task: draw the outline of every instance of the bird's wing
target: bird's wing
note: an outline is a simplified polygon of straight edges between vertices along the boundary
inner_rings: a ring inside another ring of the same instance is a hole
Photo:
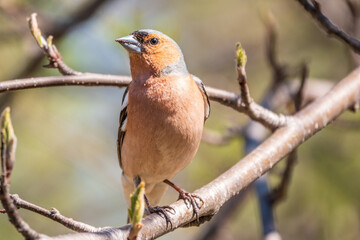
[[[192,77],[195,82],[198,86],[201,91],[201,92],[203,96],[204,103],[205,109],[205,117],[204,121],[205,121],[209,118],[210,112],[210,105],[209,98],[205,89],[203,82],[202,83],[201,79],[194,75],[192,75]]]
[[[118,159],[119,159],[120,166],[122,169],[121,154],[121,150],[125,135],[126,131],[127,117],[128,96],[128,88],[129,88],[128,86],[125,90],[122,100],[121,110],[120,114],[119,125],[118,133],[117,146]]]

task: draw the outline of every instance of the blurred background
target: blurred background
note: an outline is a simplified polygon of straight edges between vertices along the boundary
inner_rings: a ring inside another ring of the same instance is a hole
[[[294,66],[306,61],[310,71],[310,79],[323,79],[336,83],[356,67],[356,60],[346,47],[336,40],[328,38],[296,1],[280,0],[261,1],[257,0],[185,0],[181,1],[109,0],[105,1],[81,0],[0,0],[0,80],[52,75],[59,75],[57,70],[41,68],[47,61],[31,36],[26,19],[33,12],[37,12],[40,26],[44,33],[54,35],[54,42],[68,65],[78,71],[125,75],[130,75],[127,53],[114,40],[135,30],[145,28],[157,29],[172,37],[182,48],[189,71],[201,78],[206,85],[238,92],[234,62],[234,51],[236,42],[241,42],[248,55],[247,71],[251,93],[256,101],[260,101],[271,79],[271,71],[266,61],[265,48],[265,37],[266,29],[261,16],[263,11],[272,11],[277,25],[279,61]],[[16,162],[12,177],[11,192],[18,194],[24,199],[46,208],[56,207],[62,214],[95,226],[121,226],[125,224],[127,212],[120,182],[121,171],[117,162],[116,145],[119,112],[123,89],[107,87],[58,87],[18,91],[0,95],[1,111],[6,106],[11,106],[13,123],[18,140]],[[301,146],[290,184],[287,198],[275,208],[275,216],[278,229],[284,239],[360,239],[360,114],[345,113],[336,122],[313,137]],[[175,182],[186,189],[192,191],[206,184],[240,160],[244,154],[244,141],[240,136],[224,146],[215,146],[203,142],[194,161],[176,177]],[[262,233],[256,196],[251,189],[241,206],[224,227],[222,239],[261,239]],[[219,104],[212,102],[211,116],[205,127],[221,134],[230,126],[245,125],[249,118]],[[349,9],[343,0],[321,0],[323,11],[337,24],[349,32],[355,30]],[[24,219],[38,232],[53,235],[68,233],[66,228],[50,220],[25,210],[19,210]],[[210,223],[205,223],[199,228],[178,229],[160,239],[197,239]],[[9,222],[6,215],[0,215],[0,238],[12,240],[22,238]],[[162,203],[169,204],[177,199],[177,192],[169,190]]]

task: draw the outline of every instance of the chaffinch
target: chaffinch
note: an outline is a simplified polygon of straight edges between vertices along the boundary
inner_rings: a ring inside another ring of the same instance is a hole
[[[122,178],[122,184],[127,204],[130,205],[129,195],[135,190],[135,186],[139,184],[141,180],[145,182],[145,199],[149,213],[154,212],[164,216],[167,222],[171,223],[167,213],[174,209],[168,206],[158,207],[159,202],[163,196],[169,185],[179,192],[179,199],[184,199],[185,203],[191,205],[196,216],[199,208],[196,198],[203,202],[197,195],[188,193],[169,181],[192,161],[198,149],[201,139],[204,122],[209,116],[210,107],[208,97],[203,84],[200,79],[190,74],[187,69],[182,52],[176,42],[163,33],[153,30],[145,29],[136,31],[128,36],[116,39],[129,53],[132,80],[125,92],[122,101],[118,139],[118,154],[120,165],[123,171]]]

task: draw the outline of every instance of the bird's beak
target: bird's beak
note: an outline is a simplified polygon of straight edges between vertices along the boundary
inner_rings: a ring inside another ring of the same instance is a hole
[[[116,39],[115,41],[121,44],[127,51],[132,52],[141,53],[141,47],[139,42],[135,39],[133,35],[129,35],[121,38]]]

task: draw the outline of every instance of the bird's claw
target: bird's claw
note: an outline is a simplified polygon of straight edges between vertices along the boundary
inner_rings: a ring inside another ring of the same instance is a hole
[[[178,200],[180,199],[184,200],[185,203],[187,208],[189,209],[191,205],[193,208],[193,216],[195,215],[198,222],[199,220],[198,211],[204,204],[204,200],[203,202],[202,198],[195,194],[192,194],[184,191],[180,191],[182,192],[179,192],[179,196]],[[198,202],[195,200],[197,199],[201,202],[201,206],[199,206]]]
[[[148,206],[148,209],[151,214],[154,213],[158,214],[159,215],[164,217],[166,221],[166,226],[167,228],[170,223],[171,230],[173,226],[169,216],[168,213],[173,214],[173,215],[176,214],[176,210],[172,207],[168,206],[159,206],[151,207],[153,206]]]

